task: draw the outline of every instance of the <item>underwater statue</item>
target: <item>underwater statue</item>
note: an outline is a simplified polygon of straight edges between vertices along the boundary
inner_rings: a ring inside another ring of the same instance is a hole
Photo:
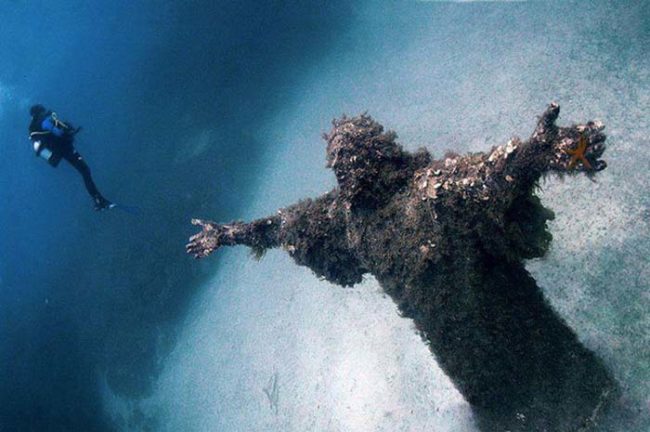
[[[424,149],[409,153],[396,143],[396,136],[366,115],[333,121],[333,130],[324,136],[327,142],[327,164],[336,174],[339,187],[315,199],[307,199],[250,223],[236,222],[225,224],[193,219],[203,231],[191,237],[186,251],[200,259],[223,246],[246,245],[260,256],[267,248],[283,247],[299,265],[308,266],[316,275],[342,287],[360,283],[364,274],[372,274],[396,303],[402,316],[411,318],[440,365],[472,407],[480,430],[553,431],[591,430],[608,405],[619,393],[618,386],[598,357],[582,345],[560,316],[553,310],[524,265],[524,260],[544,256],[552,239],[545,223],[554,217],[553,212],[543,207],[535,192],[541,177],[554,173],[563,176],[583,173],[591,177],[607,166],[600,158],[605,150],[603,126],[599,121],[559,128],[556,124],[560,106],[553,103],[543,112],[531,137],[525,141],[514,138],[488,152],[462,155],[449,153],[437,161]]]

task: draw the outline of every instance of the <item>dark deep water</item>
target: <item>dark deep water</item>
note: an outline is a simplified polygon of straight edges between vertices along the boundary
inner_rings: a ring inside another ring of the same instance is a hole
[[[574,249],[575,263],[554,255],[535,268],[557,266],[542,282],[574,285],[587,258],[598,261],[601,272],[589,268],[589,289],[575,302],[561,288],[548,290],[572,327],[585,326],[590,344],[610,365],[621,366],[616,378],[629,380],[636,393],[642,393],[650,371],[647,362],[647,288],[650,271],[643,251],[648,251],[647,134],[650,11],[646,2],[591,2],[462,5],[421,2],[386,2],[368,9],[361,2],[153,1],[56,2],[11,0],[0,8],[0,214],[0,432],[29,430],[80,431],[167,429],[143,413],[129,417],[127,424],[115,425],[102,399],[104,387],[134,405],[153,394],[167,354],[177,346],[180,327],[196,318],[187,313],[203,286],[219,270],[220,258],[197,263],[186,256],[182,247],[193,230],[188,222],[193,216],[227,220],[240,217],[255,199],[267,159],[286,143],[260,138],[275,114],[301,98],[323,100],[322,113],[294,123],[312,125],[316,138],[334,115],[368,110],[404,136],[436,143],[435,154],[451,147],[460,151],[480,151],[516,132],[528,133],[531,118],[552,98],[560,98],[568,121],[601,116],[611,132],[610,165],[600,191],[619,185],[624,206],[608,205],[606,209],[635,229],[635,235],[613,230],[611,236],[621,236],[587,257]],[[89,163],[99,188],[110,199],[142,208],[138,217],[118,212],[95,214],[78,175],[63,162],[55,171],[33,156],[26,137],[29,105],[38,101],[83,127],[76,146]],[[304,158],[294,170],[303,177],[286,202],[269,196],[270,209],[327,188],[309,176],[324,162],[321,143],[295,152]],[[296,95],[300,83],[309,74],[328,78],[310,94]],[[169,403],[181,421],[210,411],[184,411]],[[634,426],[648,425],[647,399],[629,397],[646,405]],[[200,356],[204,370],[189,373],[214,377],[208,356]],[[432,44],[419,50],[406,50],[410,38]],[[591,322],[616,334],[617,340],[600,337]],[[564,229],[560,222],[553,228],[560,253]],[[560,208],[571,200],[571,192],[559,191],[564,200],[552,204]],[[219,397],[205,393],[186,403],[202,408],[201,397]],[[620,288],[620,300],[603,294],[614,286]],[[502,122],[478,143],[490,122]],[[593,82],[607,85],[594,91]],[[182,382],[181,391],[195,385]],[[526,55],[542,52],[532,61]],[[360,425],[372,424],[362,416]]]
[[[4,156],[0,161],[0,227],[0,430],[110,430],[110,424],[102,411],[97,373],[104,372],[110,389],[129,398],[146,397],[159,368],[155,358],[173,347],[174,328],[200,281],[214,269],[214,263],[196,264],[184,254],[183,244],[192,230],[187,221],[198,214],[228,219],[237,216],[238,207],[247,201],[268,142],[257,142],[248,131],[260,127],[306,68],[327,51],[339,27],[345,26],[350,6],[338,1],[320,5],[247,1],[139,2],[11,2],[0,10],[0,90],[9,92],[0,109],[1,139]],[[77,148],[89,163],[99,188],[108,198],[142,207],[138,218],[118,212],[96,215],[77,175],[64,162],[55,171],[33,157],[26,138],[29,105],[39,101],[85,129],[77,137]],[[199,139],[197,154],[183,151],[189,141]],[[211,141],[201,144],[200,132],[205,130]]]

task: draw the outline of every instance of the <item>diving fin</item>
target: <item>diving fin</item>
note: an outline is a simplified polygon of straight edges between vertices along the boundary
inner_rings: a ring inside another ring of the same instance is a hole
[[[112,202],[108,208],[109,209],[117,209],[129,214],[134,215],[138,215],[140,212],[140,208],[135,206],[129,206],[113,203]]]
[[[115,209],[119,209],[125,212],[130,214],[135,215],[139,213],[139,207],[121,205],[110,201],[102,197],[95,198],[95,211],[105,211]]]

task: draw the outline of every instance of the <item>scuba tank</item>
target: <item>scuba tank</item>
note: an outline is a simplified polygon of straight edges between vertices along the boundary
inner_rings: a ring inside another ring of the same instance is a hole
[[[39,140],[37,140],[33,142],[33,147],[35,152],[37,156],[39,156],[49,162],[53,155],[52,151],[45,147],[43,143]]]
[[[52,167],[57,167],[62,158],[61,154],[55,154],[51,149],[47,147],[43,141],[39,140],[33,140],[33,148],[36,155],[42,158],[49,163]]]

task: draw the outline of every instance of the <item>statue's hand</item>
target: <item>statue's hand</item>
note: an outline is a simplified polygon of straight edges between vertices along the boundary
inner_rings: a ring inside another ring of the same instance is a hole
[[[604,169],[608,166],[605,161],[599,159],[603,154],[606,148],[605,141],[607,136],[602,132],[604,125],[596,120],[588,123],[560,129],[557,140],[555,141],[554,156],[551,162],[552,168],[557,171],[593,173]]]
[[[591,121],[584,124],[573,125],[568,127],[558,127],[555,123],[559,115],[560,109],[559,104],[551,103],[539,119],[537,126],[529,141],[525,143],[522,149],[516,152],[514,158],[508,163],[521,171],[533,171],[538,175],[548,171],[571,173],[583,172],[589,175],[607,168],[605,161],[598,159],[604,154],[606,137],[603,132],[604,126],[600,121]]]
[[[205,257],[223,245],[231,244],[227,242],[227,234],[229,230],[225,226],[209,221],[205,221],[198,219],[192,219],[191,223],[194,225],[201,226],[202,231],[190,237],[189,242],[186,246],[186,251],[197,259]]]

